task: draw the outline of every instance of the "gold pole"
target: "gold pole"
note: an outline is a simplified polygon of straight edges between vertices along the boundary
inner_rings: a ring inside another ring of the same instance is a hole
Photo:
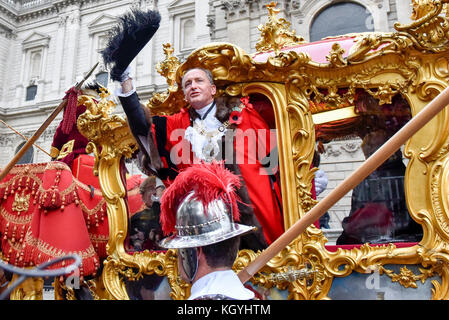
[[[402,128],[386,142],[357,169],[324,198],[318,203],[266,249],[251,263],[244,269],[238,273],[239,278],[244,284],[267,263],[283,249],[302,233],[308,227],[317,220],[337,202],[351,190],[355,187],[399,149],[402,145],[445,107],[449,104],[449,87],[443,91],[414,117]]]
[[[65,98],[58,107],[56,107],[49,117],[45,121],[38,129],[28,141],[22,147],[14,157],[8,164],[0,173],[0,182],[4,179],[9,172],[25,153],[34,143],[40,136],[44,131],[56,117],[64,108],[67,104],[67,100]],[[78,91],[82,85],[85,81],[93,72],[99,63],[97,62],[91,70],[87,74],[82,81],[80,81],[75,87]]]
[[[29,139],[18,131],[11,126],[7,124],[7,123],[0,119],[1,124],[2,123],[11,130],[21,137],[25,140],[28,141]],[[41,151],[45,153],[49,156],[51,157],[51,155],[46,151],[38,145],[36,144],[32,144],[35,146],[41,150]]]

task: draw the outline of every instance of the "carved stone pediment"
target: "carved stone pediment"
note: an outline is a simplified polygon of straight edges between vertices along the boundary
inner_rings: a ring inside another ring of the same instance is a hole
[[[36,32],[34,32],[22,41],[22,49],[25,51],[32,48],[43,47],[48,47],[50,42],[51,37],[42,33]]]
[[[110,29],[117,21],[117,18],[111,15],[107,14],[103,14],[93,20],[88,26],[89,34],[93,34],[106,31]]]
[[[189,0],[175,0],[168,5],[168,11],[171,13],[178,13],[178,11],[181,12],[187,8],[185,7],[190,7],[195,6],[195,1]]]

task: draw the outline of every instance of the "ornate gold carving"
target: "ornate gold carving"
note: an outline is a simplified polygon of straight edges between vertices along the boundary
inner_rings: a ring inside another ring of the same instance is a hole
[[[346,61],[343,57],[345,50],[341,47],[339,43],[334,43],[331,50],[326,58],[333,67],[342,67],[347,65]]]
[[[433,276],[435,272],[433,270],[435,267],[428,269],[419,268],[421,275],[416,275],[410,270],[406,266],[400,267],[400,273],[396,274],[393,270],[386,269],[385,267],[381,266],[378,271],[381,276],[384,273],[391,278],[393,282],[399,282],[403,287],[407,288],[411,287],[412,288],[416,288],[418,287],[416,283],[418,281],[425,282],[425,280]]]
[[[168,85],[168,90],[164,92],[157,92],[152,96],[146,106],[151,109],[151,113],[155,115],[160,114],[170,114],[178,111],[187,104],[183,99],[183,95],[180,80],[177,76],[178,69],[180,65],[179,59],[173,55],[174,50],[169,43],[163,44],[163,48],[166,59],[156,65],[156,69],[161,75],[165,77]],[[173,96],[177,101],[181,100],[182,103],[173,103]]]
[[[224,91],[227,95],[232,96],[238,96],[242,95],[243,85],[244,84],[238,84],[236,85],[231,85],[227,87],[226,88]],[[220,92],[218,93],[221,95],[224,93]]]
[[[176,250],[169,250],[164,253],[149,252],[147,251],[135,254],[134,255],[135,261],[139,261],[138,263],[140,267],[140,272],[147,274],[155,273],[159,276],[166,276],[171,287],[170,297],[175,300],[185,300],[190,294],[190,285],[182,281],[179,276],[177,268],[177,255]]]
[[[269,289],[275,287],[281,290],[289,290],[288,299],[300,300],[309,299],[319,299],[323,298],[322,290],[326,284],[324,269],[315,256],[305,256],[299,253],[301,246],[301,241],[298,239],[286,248],[257,273],[250,281],[254,284]],[[234,265],[233,269],[237,272],[242,269],[257,257],[257,254],[249,250],[241,250]]]
[[[413,0],[413,10],[412,17],[415,21],[408,25],[401,25],[397,22],[394,26],[396,30],[403,32],[409,35],[417,47],[418,48],[424,50],[430,50],[436,52],[446,51],[449,40],[449,18],[442,13],[445,4],[449,3],[449,0]]]
[[[281,50],[286,46],[305,43],[304,37],[297,36],[295,30],[289,30],[291,24],[283,18],[278,18],[277,16],[280,10],[276,8],[278,2],[272,2],[266,5],[269,13],[268,18],[268,22],[264,25],[259,25],[258,28],[261,33],[261,37],[256,46],[256,50],[259,52],[274,50],[275,55],[278,56]]]
[[[51,146],[50,153],[50,157],[52,158],[56,158],[59,154],[59,149],[58,149],[55,147]]]
[[[55,279],[55,297],[57,297],[57,300],[77,300],[76,297],[74,289],[72,286],[66,286],[65,282],[58,279]]]
[[[368,88],[364,89],[369,93],[375,98],[379,100],[379,104],[381,105],[386,104],[391,104],[392,102],[392,98],[401,92],[404,92],[406,89],[403,85],[399,84],[392,84],[387,82],[385,85],[380,86],[374,91]]]
[[[358,62],[364,59],[366,59],[367,55],[378,49],[381,45],[390,44],[391,47],[391,37],[387,37],[385,40],[385,34],[381,33],[368,33],[370,34],[355,35],[355,44],[351,48],[348,55],[347,60],[353,62]]]
[[[89,280],[84,280],[84,282],[88,288],[94,299],[95,300],[111,300],[111,297],[107,291],[105,287],[101,277],[97,278],[96,278]]]
[[[315,125],[316,124],[320,124],[329,122],[342,119],[346,119],[359,116],[355,111],[354,105],[349,107],[339,109],[321,112],[312,112],[313,114],[312,118]]]
[[[349,105],[353,102],[354,98],[355,91],[355,87],[350,86],[346,92],[342,94],[338,93],[338,87],[334,84],[330,83],[327,87],[327,91],[326,94],[322,93],[316,85],[310,85],[310,94],[307,94],[308,98],[312,100],[311,105],[315,106],[315,110],[311,108],[311,110],[313,113],[343,108]],[[324,105],[319,106],[322,102]],[[313,99],[311,94],[311,93],[313,93]]]
[[[318,269],[311,269],[310,265],[306,265],[304,268],[297,270],[299,269],[294,269],[290,266],[288,267],[288,271],[285,272],[275,273],[270,274],[270,277],[273,282],[277,283],[281,283],[286,281],[291,282],[304,279],[313,279],[314,272],[315,273],[319,273]]]
[[[412,12],[411,19],[415,21],[416,21],[424,17],[430,13],[431,11],[435,9],[435,4],[433,0],[412,0]]]
[[[25,196],[25,191],[24,189],[20,195],[19,192],[15,193],[15,196],[14,201],[12,205],[12,210],[18,212],[18,214],[19,216],[22,211],[28,211],[30,198],[30,194],[26,194]]]
[[[109,93],[105,92],[101,95],[101,99],[98,103],[91,97],[83,95],[78,97],[78,103],[86,105],[87,111],[78,118],[78,127],[79,131],[97,145],[107,144],[115,147],[108,148],[101,151],[102,159],[108,162],[113,162],[118,157],[122,155],[129,157],[137,150],[138,146],[130,132],[125,119],[117,115],[109,116],[110,112],[115,105],[114,101],[107,99]],[[94,147],[90,142],[86,148],[90,152],[94,152],[96,159],[100,157],[98,149]]]
[[[63,300],[65,299],[63,291],[63,285],[59,280],[58,278],[55,278],[53,283],[52,284],[54,288],[54,299],[57,300]]]
[[[445,57],[441,57],[435,60],[435,72],[437,76],[443,79],[449,80],[449,58]]]
[[[156,66],[157,71],[164,77],[166,78],[169,87],[168,88],[169,91],[177,91],[176,74],[177,69],[180,64],[179,58],[173,56],[174,48],[172,48],[171,44],[167,43],[163,45],[163,50],[166,57],[164,61],[158,63]]]
[[[13,290],[10,295],[10,300],[43,300],[43,286],[44,282],[42,278],[28,278]],[[12,279],[10,285],[14,283],[20,277],[16,274],[14,274]]]
[[[57,159],[61,159],[63,158],[72,152],[73,150],[74,145],[75,141],[74,138],[63,145],[58,155]]]

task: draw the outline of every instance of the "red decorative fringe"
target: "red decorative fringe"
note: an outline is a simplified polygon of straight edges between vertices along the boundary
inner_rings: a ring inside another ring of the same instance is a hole
[[[52,259],[69,254],[76,253],[82,257],[82,266],[80,270],[80,275],[92,275],[97,272],[99,265],[99,257],[95,250],[96,248],[102,257],[106,257],[106,248],[107,240],[96,243],[91,243],[89,247],[79,252],[68,252],[60,248],[52,248],[37,237],[32,236],[31,223],[33,217],[43,211],[49,213],[56,210],[63,214],[66,207],[73,203],[77,205],[86,222],[86,229],[91,225],[100,224],[104,222],[106,215],[106,205],[101,195],[97,195],[92,199],[88,197],[83,198],[87,202],[81,206],[78,192],[87,192],[88,187],[74,179],[68,166],[60,165],[53,163],[34,165],[17,165],[0,184],[0,208],[2,213],[0,217],[1,249],[3,258],[11,264],[20,267],[26,267],[38,265]],[[22,197],[23,190],[25,195],[30,195],[28,211],[19,212],[12,210],[12,204],[18,191]],[[51,267],[58,268],[71,263],[70,261],[65,261]],[[73,191],[67,192],[69,187]]]
[[[42,193],[40,199],[40,203],[39,201],[41,208],[42,208],[46,210],[55,210],[61,208],[62,202],[60,193],[57,187],[53,186],[50,190],[47,190]]]
[[[83,213],[86,224],[88,229],[97,227],[103,223],[107,218],[107,214],[106,203],[104,199],[101,195],[95,195],[91,198],[90,192],[85,189],[86,187],[82,188],[82,183],[76,180],[76,192],[69,195],[75,197],[73,198],[65,199],[65,203],[70,203],[74,201],[77,205],[82,204],[80,207]]]
[[[52,248],[49,243],[44,243],[38,234],[38,230],[31,229],[40,227],[33,220],[42,213],[53,214],[64,214],[64,209],[68,210],[71,203],[83,215],[90,241],[89,247],[77,253],[82,257],[82,267],[79,275],[93,275],[98,271],[99,261],[107,257],[106,249],[108,240],[109,232],[106,203],[101,193],[96,192],[92,197],[89,187],[72,176],[69,166],[55,162],[47,163],[15,166],[0,184],[0,230],[1,236],[0,240],[2,255],[5,260],[18,267],[28,267],[38,265],[54,258],[74,253],[60,248]],[[28,211],[17,212],[12,210],[11,206],[18,192],[30,195]],[[70,260],[51,267],[58,268],[70,264]]]
[[[77,254],[82,258],[82,262],[79,268],[79,275],[84,276],[95,275],[100,265],[99,259],[92,246],[86,250],[79,252],[67,252],[60,249],[54,250],[55,254],[49,254],[48,252],[51,248],[49,244],[39,243],[38,239],[34,238],[30,229],[26,236],[23,254],[24,261],[33,262],[28,266],[36,266],[54,259],[71,254]],[[56,269],[70,265],[74,261],[68,260],[53,264],[49,269]],[[47,252],[39,249],[42,246]]]
[[[107,243],[108,241],[106,237],[105,240],[101,240],[93,239],[91,236],[91,241],[93,248],[94,246],[95,251],[100,258],[100,259],[104,259],[107,258],[108,254],[107,253]],[[98,235],[98,234],[94,233],[96,234],[89,234],[89,235],[94,237]]]
[[[13,265],[20,267],[26,267],[26,261],[24,258],[24,253],[23,249],[25,234],[29,230],[30,226],[29,224],[24,225],[20,225],[9,223],[10,222],[4,223],[3,220],[0,226],[2,235],[2,241],[1,239],[2,247],[3,257],[5,261]]]
[[[23,245],[26,232],[29,230],[34,209],[35,196],[40,184],[33,177],[13,174],[8,174],[0,185],[0,228],[1,238],[0,240],[3,257],[8,263],[21,267],[25,266],[26,262],[23,255]],[[28,209],[25,211],[18,211],[12,210],[16,195],[29,197],[28,202]],[[27,170],[25,166],[22,166],[23,170]]]
[[[7,199],[8,196],[13,195],[17,192],[21,192],[23,190],[31,190],[31,194],[34,195],[39,189],[40,183],[31,177],[30,176],[26,177],[19,177],[15,176],[7,175],[4,181],[6,182],[0,184],[0,202]]]

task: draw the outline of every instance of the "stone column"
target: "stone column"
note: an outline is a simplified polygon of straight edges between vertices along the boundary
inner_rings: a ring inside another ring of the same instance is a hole
[[[6,87],[7,73],[9,54],[9,49],[11,46],[11,39],[13,36],[11,31],[5,29],[0,26],[0,101],[6,100],[4,89]]]
[[[301,7],[301,2],[297,0],[293,0],[291,4],[290,18],[291,26],[292,30],[295,30],[297,35],[303,37],[306,41],[310,41],[310,25],[313,17],[306,17],[304,13],[304,8]]]
[[[139,54],[135,60],[135,63],[131,66],[134,68],[134,72],[135,80],[138,86],[142,86],[146,88],[154,83],[154,76],[155,72],[154,61],[155,40],[159,32],[159,29],[150,41]],[[139,3],[140,8],[145,11],[150,10],[158,10],[156,0],[144,0]],[[166,17],[162,17],[163,20]]]
[[[396,1],[396,5],[398,21],[402,24],[409,24],[411,21],[412,8],[411,1],[397,0]]]
[[[388,15],[390,11],[390,6],[388,1],[380,0],[376,0],[371,4],[374,26],[374,31],[381,32],[387,32],[391,31],[389,27],[389,24]]]
[[[7,131],[6,131],[0,135],[0,150],[2,150],[2,152],[0,152],[0,167],[4,167],[8,164],[12,157],[11,155],[14,155],[14,148],[13,141],[14,143],[14,138],[13,134],[12,134]]]
[[[55,58],[51,78],[52,76],[51,97],[54,99],[60,98],[61,93],[64,89],[61,82],[61,77],[63,74],[63,60],[65,44],[66,33],[67,15],[61,15],[57,17],[58,30],[56,36],[56,41]]]
[[[195,26],[196,30],[195,32],[198,45],[206,44],[210,42],[210,36],[208,24],[208,20],[209,6],[204,4],[207,2],[203,0],[195,0]]]
[[[66,27],[66,35],[64,43],[65,49],[63,64],[63,71],[64,72],[60,73],[65,75],[65,79],[62,86],[61,90],[65,90],[69,88],[75,84],[77,75],[82,76],[82,71],[80,71],[78,75],[76,69],[77,63],[79,42],[80,22],[80,10],[78,6],[69,12]]]
[[[227,23],[227,37],[228,41],[238,46],[243,49],[248,53],[250,53],[252,49],[250,47],[251,26],[250,23],[250,5],[252,1],[223,0],[222,3],[222,7],[225,12]]]

